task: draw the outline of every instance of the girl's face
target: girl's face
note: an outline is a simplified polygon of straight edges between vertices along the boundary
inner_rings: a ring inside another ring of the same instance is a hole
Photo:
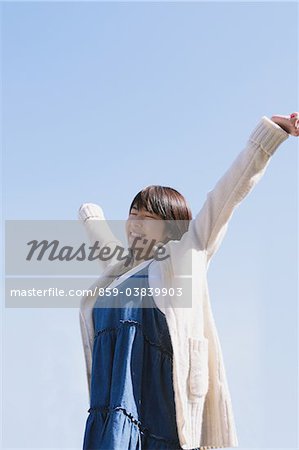
[[[157,214],[151,213],[144,209],[139,210],[133,206],[126,222],[126,231],[128,243],[129,247],[135,247],[142,248],[143,253],[147,252],[152,247],[159,242],[164,242],[165,236],[165,221],[160,218]]]

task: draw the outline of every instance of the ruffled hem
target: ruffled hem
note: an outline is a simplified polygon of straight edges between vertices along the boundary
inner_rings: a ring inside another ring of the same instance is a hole
[[[100,408],[91,408],[88,410],[89,414],[86,424],[86,428],[84,437],[83,450],[175,450],[181,450],[179,441],[171,440],[164,437],[153,434],[150,430],[143,426],[139,420],[137,419],[123,407],[108,408],[107,406]]]
[[[155,348],[167,356],[172,360],[173,358],[173,354],[169,337],[168,344],[169,342],[168,349],[164,342],[164,345],[162,338],[160,343],[156,342],[149,337],[146,332],[143,325],[139,322],[135,320],[129,319],[124,320],[120,318],[118,326],[108,327],[96,331],[94,337],[94,341],[98,340],[103,336],[107,334],[113,335],[114,334],[115,336],[124,330],[130,331],[128,330],[133,327],[137,328],[138,332],[142,335],[144,340],[151,346]]]

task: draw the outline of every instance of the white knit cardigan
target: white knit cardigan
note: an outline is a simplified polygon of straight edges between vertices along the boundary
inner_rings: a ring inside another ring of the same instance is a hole
[[[251,134],[244,149],[236,158],[230,167],[208,194],[200,211],[190,223],[189,228],[180,241],[174,240],[168,242],[165,247],[170,257],[158,263],[162,285],[167,288],[185,285],[186,289],[183,297],[164,296],[165,307],[164,311],[173,347],[173,382],[177,427],[180,444],[183,449],[233,447],[238,447],[238,442],[229,389],[218,335],[210,305],[207,277],[208,267],[226,232],[228,223],[235,209],[262,177],[271,157],[277,148],[290,135],[264,115]],[[87,296],[81,299],[80,310],[80,324],[86,365],[89,394],[90,388],[94,331],[92,317],[92,309],[97,297]],[[96,215],[91,204],[83,204],[79,212],[79,217],[86,225],[90,238],[111,247],[119,243],[108,227],[99,234],[94,219],[106,220],[100,207],[96,208]],[[99,286],[108,286],[114,276],[124,272],[122,263],[113,261],[107,263],[101,278],[95,283]],[[192,306],[182,307],[184,299],[188,302],[190,294],[192,298]]]

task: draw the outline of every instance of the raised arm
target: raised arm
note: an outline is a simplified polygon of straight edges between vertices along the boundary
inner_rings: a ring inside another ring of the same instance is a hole
[[[208,263],[217,250],[226,232],[229,221],[234,211],[239,204],[258,182],[261,178],[272,156],[280,144],[291,134],[295,136],[299,136],[298,121],[299,116],[297,112],[295,117],[287,116],[274,116],[270,119],[264,115],[250,135],[246,146],[237,157],[229,168],[216,184],[214,188],[208,192],[206,199],[200,211],[190,223],[188,231],[184,234],[180,242],[177,246],[179,252],[193,248],[206,251]],[[276,119],[280,124],[276,123]]]
[[[109,247],[112,255],[114,248],[118,245],[122,247],[124,244],[119,240],[116,237],[111,230],[105,218],[103,211],[101,207],[95,204],[91,203],[85,203],[79,208],[78,215],[79,220],[83,223],[87,233],[90,242],[93,247],[97,241],[99,248]],[[108,254],[106,262],[102,259],[98,259],[101,269],[102,270],[106,269],[107,266],[115,262],[113,258],[108,258]],[[100,251],[96,251],[94,256],[98,256],[99,252]]]

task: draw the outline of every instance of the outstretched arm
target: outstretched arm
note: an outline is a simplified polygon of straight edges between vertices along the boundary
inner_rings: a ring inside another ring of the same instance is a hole
[[[193,248],[207,251],[207,263],[218,249],[226,232],[229,221],[234,211],[239,204],[258,182],[264,173],[271,157],[280,144],[288,138],[289,134],[295,136],[299,136],[299,113],[294,113],[294,116],[274,116],[270,119],[265,116],[263,116],[249,137],[247,144],[243,151],[239,154],[225,174],[221,177],[212,190],[208,192],[206,200],[201,209],[194,219],[190,222],[189,229],[183,236],[177,247],[179,253],[183,252],[189,248]],[[171,250],[176,254],[175,245]]]
[[[107,247],[110,248],[110,254],[112,254],[114,249],[117,245],[123,247],[123,243],[115,237],[108,224],[105,218],[103,211],[101,207],[95,204],[91,203],[84,203],[79,209],[78,213],[78,217],[85,227],[92,247],[97,241],[99,248]],[[100,265],[102,270],[103,270],[109,265],[114,262],[114,258],[108,258],[108,253],[106,262],[103,258],[97,258]],[[98,256],[100,251],[96,251],[94,256]]]

